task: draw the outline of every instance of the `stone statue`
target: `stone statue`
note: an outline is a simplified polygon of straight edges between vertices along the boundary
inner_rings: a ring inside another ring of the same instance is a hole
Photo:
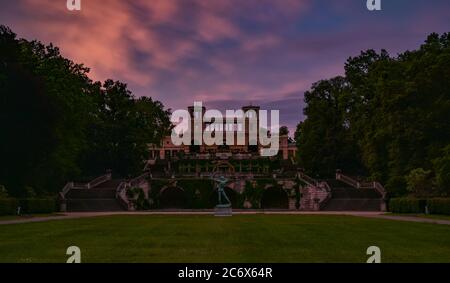
[[[218,194],[218,198],[219,204],[215,207],[220,208],[230,208],[231,206],[231,202],[227,196],[225,192],[225,187],[229,180],[223,176],[218,177],[220,178],[213,178],[213,179],[216,183]],[[222,203],[222,197],[226,202],[227,203]]]

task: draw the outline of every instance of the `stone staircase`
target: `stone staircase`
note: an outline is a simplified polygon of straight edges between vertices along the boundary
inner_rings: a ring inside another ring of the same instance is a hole
[[[322,210],[325,211],[380,211],[381,203],[381,199],[343,199],[331,198]]]
[[[372,188],[357,188],[351,187],[337,180],[328,180],[327,182],[331,188],[331,197],[321,210],[326,211],[380,211],[382,207],[382,196],[376,189]]]
[[[306,211],[317,211],[321,210],[323,206],[327,203],[331,196],[331,191],[329,186],[327,182],[314,179],[307,175],[301,170],[298,174],[299,180],[306,184],[301,189],[300,209]]]
[[[122,211],[126,210],[116,197],[116,192],[118,187],[123,180],[106,180],[103,182],[95,185],[95,186],[87,188],[87,186],[76,187],[69,190],[65,196],[66,208],[67,212],[101,212]]]
[[[322,189],[318,188],[314,186],[309,185],[307,186],[302,188],[301,190],[302,196],[300,200],[300,206],[302,210],[309,211],[316,211],[320,210],[324,203],[328,202],[329,195],[330,193]]]
[[[297,208],[296,206],[297,202],[295,198],[289,198],[288,205],[288,209],[291,210],[296,210]]]

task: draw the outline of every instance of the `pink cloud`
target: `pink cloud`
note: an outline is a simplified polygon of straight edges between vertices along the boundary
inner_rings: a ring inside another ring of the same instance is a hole
[[[269,48],[274,48],[280,45],[282,41],[278,36],[271,34],[266,35],[257,37],[250,37],[247,39],[243,41],[242,47],[244,51],[250,51],[248,52]]]
[[[416,48],[430,31],[442,32],[448,30],[447,1],[441,0],[438,6],[424,4],[418,0],[410,0],[419,7],[402,10],[372,14],[365,10],[365,5],[348,0],[336,1],[284,0],[83,0],[82,12],[68,12],[64,0],[17,0],[4,2],[0,11],[2,23],[9,26],[22,37],[39,40],[59,46],[64,56],[91,68],[91,78],[98,80],[112,78],[129,83],[131,90],[137,95],[149,95],[161,100],[169,107],[183,108],[192,103],[194,98],[210,101],[269,103],[283,99],[286,106],[298,111],[297,97],[315,81],[342,74],[346,58],[357,55],[361,50],[369,48],[386,48],[393,54],[409,48]]]
[[[105,1],[101,0],[82,1],[82,12],[68,12],[63,1],[59,5],[53,0],[20,0],[21,9],[29,16],[21,18],[13,23],[14,29],[27,38],[37,38],[47,43],[51,42],[60,47],[64,55],[78,62],[82,62],[91,68],[91,76],[98,81],[108,78],[119,78],[139,86],[149,86],[157,80],[158,70],[169,71],[181,71],[180,62],[199,53],[198,42],[214,43],[226,39],[234,39],[242,43],[242,48],[246,51],[252,51],[261,48],[269,48],[279,43],[275,36],[254,37],[243,32],[235,22],[234,16],[263,20],[267,14],[260,11],[250,13],[248,9],[259,4],[270,5],[274,12],[287,16],[299,13],[307,1],[286,0],[282,1],[236,1],[232,0],[210,1],[193,0],[189,2],[196,8],[191,23],[179,17],[183,12],[180,7],[183,1],[177,0],[136,0],[132,2],[116,0]],[[183,31],[185,35],[180,37],[162,38],[163,34],[154,30],[160,25],[169,24]],[[233,65],[218,58],[210,62],[222,73],[233,73]],[[133,56],[135,51],[148,55],[137,62]],[[136,17],[136,10],[146,19]],[[185,36],[191,31],[194,36]],[[148,70],[142,73],[142,69]]]
[[[197,32],[201,39],[210,42],[215,42],[219,40],[230,38],[239,38],[240,34],[239,28],[234,25],[231,21],[221,16],[212,14],[207,12],[202,12],[199,17],[197,25]]]
[[[52,42],[61,48],[63,54],[77,62],[82,62],[91,68],[91,74],[94,79],[103,80],[119,74],[127,81],[140,84],[148,84],[152,81],[152,77],[136,70],[133,62],[129,56],[129,47],[123,37],[131,32],[140,32],[135,30],[135,22],[124,1],[108,1],[108,5],[101,1],[83,1],[82,12],[68,12],[65,5],[55,5],[55,1],[49,0],[34,1],[26,0],[23,5],[29,11],[34,11],[32,16],[20,20],[14,26],[32,38],[38,38],[46,42]],[[38,31],[46,31],[38,36],[34,34]],[[34,27],[30,31],[29,27]]]

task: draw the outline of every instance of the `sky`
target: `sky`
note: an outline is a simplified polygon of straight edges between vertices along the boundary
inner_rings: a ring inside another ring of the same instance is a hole
[[[351,56],[356,56],[364,49],[385,49],[392,55],[418,48],[428,34],[450,32],[450,0],[382,0],[382,11],[367,11],[366,0],[114,0],[81,0],[82,11],[67,11],[66,0],[0,0],[0,24],[7,25],[21,37],[31,40],[35,39],[58,46],[64,56],[91,68],[90,77],[95,80],[115,79],[126,82],[135,96],[150,96],[163,102],[166,107],[174,110],[183,109],[197,101],[202,101],[208,109],[215,108],[220,110],[237,109],[244,105],[258,105],[267,110],[280,110],[281,124],[289,126],[292,135],[298,122],[303,120],[303,93],[309,89],[314,82],[343,74],[345,61]]]

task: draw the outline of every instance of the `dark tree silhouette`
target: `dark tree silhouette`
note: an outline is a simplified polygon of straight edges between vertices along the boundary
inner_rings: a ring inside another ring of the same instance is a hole
[[[88,75],[89,69],[61,56],[59,49],[51,45],[46,46],[39,42],[20,39],[7,27],[0,26],[0,158],[2,162],[0,169],[0,184],[4,185],[12,196],[24,196],[26,187],[32,187],[39,193],[54,192],[59,191],[67,180],[104,173],[106,169],[112,169],[118,174],[124,176],[136,174],[143,168],[143,161],[148,158],[148,143],[158,143],[170,128],[169,111],[159,102],[145,97],[136,99],[127,88],[126,84],[109,80],[104,83],[90,81]]]
[[[305,93],[307,119],[298,126],[296,137],[299,148],[299,160],[302,165],[324,176],[331,176],[336,168],[345,170],[351,174],[362,174],[365,170],[369,176],[385,183],[391,194],[402,194],[406,192],[406,176],[416,169],[431,170],[434,181],[429,182],[429,190],[443,194],[450,194],[448,151],[450,144],[450,33],[441,35],[431,34],[418,50],[406,52],[391,58],[386,51],[377,52],[370,50],[348,60],[345,66],[346,75],[314,84],[311,90]]]

